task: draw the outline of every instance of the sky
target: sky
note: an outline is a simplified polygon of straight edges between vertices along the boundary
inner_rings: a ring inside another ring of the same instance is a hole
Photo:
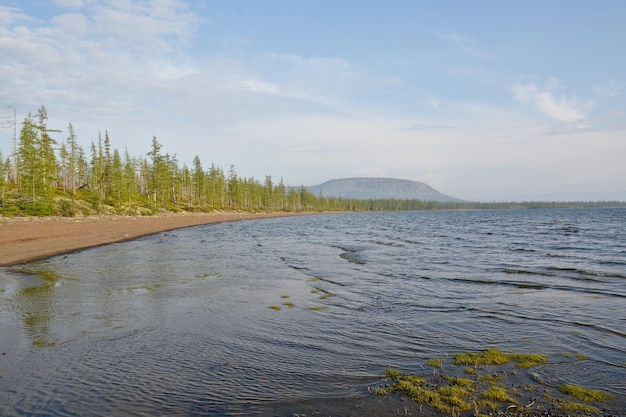
[[[15,106],[19,123],[43,104],[48,109],[48,127],[64,131],[55,135],[59,142],[66,138],[70,122],[85,150],[106,130],[114,148],[144,157],[155,135],[165,151],[189,165],[197,154],[207,169],[213,163],[227,171],[233,164],[239,176],[263,179],[268,175],[289,185],[315,185],[337,177],[388,177],[422,181],[453,197],[485,201],[516,197],[596,191],[608,199],[626,195],[626,24],[626,2],[619,0],[485,1],[247,0],[0,0],[0,110]],[[11,153],[13,129],[1,129],[0,149],[5,157]]]

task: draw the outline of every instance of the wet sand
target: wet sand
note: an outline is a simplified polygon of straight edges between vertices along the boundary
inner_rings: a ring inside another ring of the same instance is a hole
[[[251,213],[217,212],[215,213],[195,213],[167,214],[156,216],[109,216],[66,218],[58,217],[39,218],[35,217],[0,219],[0,266],[8,266],[26,263],[105,244],[126,241],[153,234],[174,229],[213,223],[295,215],[294,213]]]

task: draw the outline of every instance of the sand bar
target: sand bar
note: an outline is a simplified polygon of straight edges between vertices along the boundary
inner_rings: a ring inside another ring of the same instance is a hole
[[[156,216],[102,216],[69,218],[55,217],[38,218],[34,217],[7,219],[0,219],[0,266],[8,266],[26,263],[105,244],[126,241],[168,230],[213,223],[294,215],[293,213],[250,213],[220,212],[218,213],[195,213],[167,214]]]

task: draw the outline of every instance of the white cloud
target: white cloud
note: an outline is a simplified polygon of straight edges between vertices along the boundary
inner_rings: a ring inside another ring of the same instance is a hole
[[[21,9],[12,7],[4,6],[0,5],[0,33],[8,27],[20,21],[33,22],[37,20],[23,13]]]
[[[78,36],[83,37],[89,35],[90,25],[88,17],[80,13],[69,13],[53,17],[51,20],[52,25],[57,27],[60,33],[67,35],[67,37],[74,38],[74,36]]]
[[[552,79],[544,89],[532,83],[514,85],[511,89],[514,100],[522,104],[529,104],[535,107],[546,115],[556,120],[563,122],[575,122],[586,118],[588,112],[593,106],[593,101],[588,101],[584,104],[580,104],[575,96],[568,96],[557,93],[558,83]]]

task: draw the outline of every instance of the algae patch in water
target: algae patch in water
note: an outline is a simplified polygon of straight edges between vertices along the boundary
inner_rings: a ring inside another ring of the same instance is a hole
[[[604,392],[597,390],[582,387],[576,385],[566,384],[559,387],[559,391],[564,394],[568,395],[582,401],[589,402],[602,402],[607,400],[611,398],[611,396]]]
[[[528,368],[542,364],[547,362],[545,355],[537,354],[508,354],[495,349],[487,349],[486,351],[475,353],[470,353],[468,352],[455,355],[455,364],[468,366],[493,365],[502,365],[511,362],[515,362],[518,368]]]
[[[308,308],[308,309],[312,311],[317,311],[324,310],[328,309],[328,306],[312,306]]]
[[[548,362],[545,355],[538,354],[504,353],[492,348],[481,352],[469,352],[457,354],[449,365],[444,366],[444,362],[438,358],[427,359],[426,366],[441,370],[430,375],[404,374],[397,369],[389,368],[384,370],[385,377],[384,385],[368,390],[377,395],[389,395],[393,393],[404,396],[440,412],[458,416],[471,410],[476,417],[491,413],[499,409],[515,409],[514,415],[523,415],[527,412],[534,416],[538,412],[556,410],[567,413],[570,417],[579,417],[599,414],[597,404],[612,399],[611,395],[601,391],[568,384],[556,388],[539,383],[533,384],[520,384],[520,379],[525,380],[529,375],[517,376],[527,368],[542,365]],[[584,403],[567,400],[568,396]],[[568,357],[580,357],[573,354],[562,355]],[[538,396],[539,392],[543,392],[543,396]],[[463,373],[467,377],[460,377]]]
[[[473,410],[475,415],[479,415],[481,410],[496,410],[504,403],[509,403],[516,407],[523,395],[520,390],[511,386],[507,388],[505,376],[516,372],[509,364],[513,362],[519,369],[543,364],[547,362],[545,355],[529,354],[512,354],[501,352],[495,349],[490,349],[480,352],[467,352],[456,355],[449,371],[444,374],[444,363],[442,359],[434,358],[426,360],[426,365],[440,371],[434,373],[427,379],[421,375],[413,374],[404,374],[397,370],[389,368],[384,371],[387,379],[386,386],[372,391],[380,396],[385,392],[393,392],[410,398],[415,401],[433,408],[439,412],[450,413],[454,415]],[[495,371],[480,365],[502,366],[509,365],[506,369]],[[458,374],[468,375],[467,369],[471,370],[468,377],[462,377]]]
[[[215,277],[219,277],[219,275],[218,273],[214,273],[208,272],[210,273],[199,274],[194,276],[195,278],[200,279]]]
[[[162,285],[157,283],[157,284],[150,285],[134,286],[130,287],[125,290],[129,291],[153,291],[161,287]]]
[[[597,408],[590,405],[572,402],[563,402],[565,403],[559,404],[558,408],[563,411],[569,413],[576,412],[580,412],[586,414],[594,414],[599,411]]]
[[[426,365],[433,368],[442,369],[443,365],[441,359],[437,358],[431,358],[426,361]]]
[[[290,302],[286,302],[281,305],[288,307],[288,308],[292,308],[296,305],[294,303]]]

